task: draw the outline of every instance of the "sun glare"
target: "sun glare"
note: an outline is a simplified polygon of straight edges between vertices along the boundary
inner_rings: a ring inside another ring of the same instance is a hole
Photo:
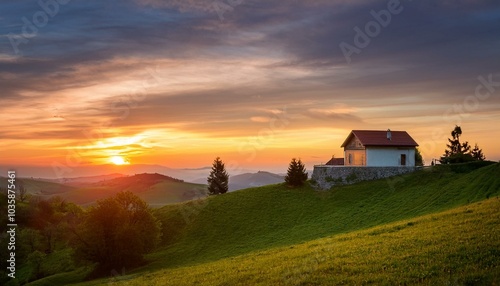
[[[114,156],[110,158],[110,160],[113,164],[118,165],[125,165],[130,164],[126,159],[121,156]]]

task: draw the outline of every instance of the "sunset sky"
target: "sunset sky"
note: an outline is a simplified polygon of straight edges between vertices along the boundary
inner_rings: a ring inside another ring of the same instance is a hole
[[[373,35],[364,47],[356,46],[355,36],[374,20],[374,16],[396,1],[334,0],[301,1],[223,0],[162,1],[158,0],[84,1],[55,0],[32,1],[0,1],[0,165],[77,166],[108,164],[156,164],[177,168],[209,166],[217,155],[233,165],[258,170],[285,170],[292,157],[300,157],[310,170],[314,164],[326,163],[332,155],[343,157],[341,145],[351,129],[406,130],[419,144],[426,163],[444,153],[446,141],[456,123],[462,127],[464,140],[479,144],[488,159],[500,161],[500,2],[495,0],[423,1],[402,0],[389,20],[377,30],[367,31]],[[357,49],[347,61],[341,48],[342,42]]]

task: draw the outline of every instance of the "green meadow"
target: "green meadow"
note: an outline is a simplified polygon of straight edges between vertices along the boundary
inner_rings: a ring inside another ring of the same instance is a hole
[[[247,254],[198,265],[175,268],[125,277],[116,277],[113,281],[125,285],[329,285],[396,284],[461,285],[490,285],[500,283],[500,200],[495,198],[435,214],[401,221],[346,234],[335,235],[289,246],[254,252]]]
[[[438,166],[402,176],[335,188],[329,191],[319,192],[308,186],[300,188],[289,188],[283,185],[274,185],[244,190],[215,197],[167,206],[155,210],[155,214],[163,223],[163,247],[147,256],[148,264],[138,269],[120,269],[105,279],[82,282],[81,285],[96,285],[110,283],[129,285],[249,285],[253,284],[272,285],[377,284],[472,284],[498,284],[500,275],[500,165],[485,162],[452,166]],[[37,281],[31,285],[68,284],[81,281],[85,269],[80,268],[74,271],[63,273]]]

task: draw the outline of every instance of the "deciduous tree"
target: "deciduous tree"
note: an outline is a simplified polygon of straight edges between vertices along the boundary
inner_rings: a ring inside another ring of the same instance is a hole
[[[153,215],[151,210],[145,202],[131,192],[120,192],[116,196],[98,201],[96,205],[89,208],[84,217],[84,220],[78,231],[75,231],[75,245],[77,257],[93,262],[98,263],[97,273],[107,273],[107,271],[114,269],[121,269],[124,267],[133,267],[143,263],[143,255],[151,251],[156,247],[160,240],[160,223]]]

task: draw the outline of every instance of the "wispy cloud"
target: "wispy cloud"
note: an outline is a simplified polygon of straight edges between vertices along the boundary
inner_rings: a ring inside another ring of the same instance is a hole
[[[45,148],[68,144],[78,146],[93,146],[85,134],[86,130],[98,129],[103,139],[133,137],[146,132],[159,141],[180,133],[193,144],[202,146],[202,141],[227,140],[232,142],[256,135],[268,124],[273,111],[285,107],[292,120],[283,137],[310,133],[311,129],[335,132],[356,128],[384,129],[390,125],[415,130],[417,139],[425,139],[425,127],[455,125],[443,119],[443,114],[455,104],[461,104],[466,97],[474,93],[478,76],[500,72],[500,44],[498,40],[500,13],[499,1],[406,1],[402,12],[348,65],[338,45],[342,42],[353,42],[354,27],[363,25],[372,19],[370,12],[384,9],[387,3],[378,1],[275,1],[247,0],[233,10],[224,14],[223,21],[209,8],[211,1],[158,1],[154,0],[94,1],[73,0],[66,5],[27,43],[19,46],[22,54],[14,53],[8,34],[22,34],[23,17],[32,22],[34,13],[43,9],[34,1],[0,1],[3,13],[0,19],[0,135],[4,144],[21,152],[33,147],[33,142],[46,142]],[[500,98],[495,94],[473,111],[464,124],[481,131],[478,138],[487,138],[486,134],[500,134],[492,128],[484,127],[484,120],[499,120]],[[119,152],[137,156],[152,150],[131,144]],[[174,148],[187,140],[161,144]],[[139,90],[143,95],[140,100],[129,100]],[[305,140],[300,140],[307,152],[314,153]],[[154,84],[149,84],[150,70],[155,70]],[[310,142],[323,142],[318,133]],[[484,151],[494,152],[492,143],[485,143],[490,149]],[[51,150],[50,159],[61,155]],[[227,144],[224,149],[238,148]],[[285,140],[274,141],[287,145]]]

